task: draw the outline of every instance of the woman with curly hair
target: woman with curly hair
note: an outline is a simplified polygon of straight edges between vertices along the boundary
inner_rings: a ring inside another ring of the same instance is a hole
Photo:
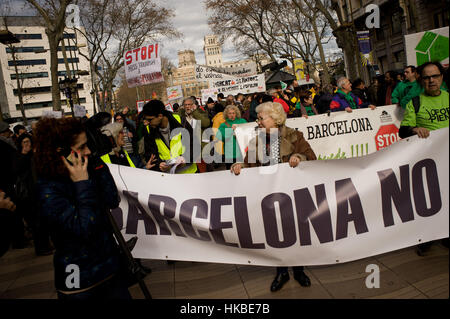
[[[120,201],[116,186],[107,166],[97,159],[89,158],[91,152],[87,145],[87,138],[84,126],[78,119],[72,118],[55,119],[51,118],[43,118],[37,124],[34,143],[35,150],[34,159],[37,176],[37,191],[42,221],[47,224],[55,250],[54,258],[55,284],[59,299],[89,299],[93,298],[110,299],[131,299],[127,285],[119,274],[119,249],[113,236],[113,232],[106,210],[117,207]]]
[[[224,159],[226,164],[226,168],[230,169],[232,164],[237,161],[235,160],[242,161],[242,156],[238,146],[234,132],[236,128],[236,124],[240,124],[247,123],[246,119],[241,118],[241,113],[238,107],[230,104],[225,108],[224,112],[224,116],[225,122],[220,125],[217,134],[218,139],[224,142]]]

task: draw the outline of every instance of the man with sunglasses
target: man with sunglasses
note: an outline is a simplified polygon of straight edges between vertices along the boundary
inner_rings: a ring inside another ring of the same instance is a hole
[[[424,90],[419,96],[412,99],[406,106],[403,120],[400,129],[399,134],[402,139],[416,134],[421,138],[427,138],[431,131],[449,126],[449,95],[447,91],[441,89],[444,70],[441,64],[437,62],[427,62],[419,67],[418,72],[420,76],[419,81]]]

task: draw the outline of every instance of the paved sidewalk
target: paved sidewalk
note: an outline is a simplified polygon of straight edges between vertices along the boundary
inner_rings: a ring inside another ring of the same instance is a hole
[[[269,286],[275,274],[275,268],[242,265],[184,262],[177,262],[169,265],[166,261],[152,260],[143,260],[144,264],[152,268],[152,272],[145,280],[154,299],[188,298],[217,299],[244,299],[251,298],[272,299],[281,298],[285,299],[376,298],[427,299],[425,298],[449,299],[449,250],[439,243],[435,243],[425,257],[417,256],[413,247],[340,265],[306,267],[306,273],[311,277],[312,286],[307,288],[302,287],[292,278],[279,292],[270,293]],[[11,250],[0,259],[0,299],[56,299],[56,293],[54,288],[52,256],[35,257],[33,247],[20,250]],[[380,289],[369,289],[364,285],[368,275],[365,271],[368,264],[377,264],[380,269]],[[139,286],[135,285],[129,289],[134,298],[144,298]]]

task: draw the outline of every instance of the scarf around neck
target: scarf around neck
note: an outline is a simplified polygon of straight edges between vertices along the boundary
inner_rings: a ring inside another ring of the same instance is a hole
[[[356,109],[357,107],[357,106],[354,100],[350,94],[350,93],[347,94],[340,89],[338,89],[337,93],[339,93],[344,96],[345,99],[349,104],[352,109]]]

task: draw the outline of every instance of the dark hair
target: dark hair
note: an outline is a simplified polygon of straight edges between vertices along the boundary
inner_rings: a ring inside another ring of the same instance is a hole
[[[303,91],[299,93],[299,98],[301,103],[303,104],[307,98],[311,97],[312,93],[309,91]]]
[[[116,121],[118,116],[123,117],[121,118],[125,120],[125,117],[123,113],[116,113],[114,116],[114,121]]]
[[[416,67],[412,65],[409,65],[405,67],[404,70],[408,69],[409,68],[412,70],[410,71],[414,73],[415,71],[416,73]]]
[[[438,62],[427,62],[421,65],[417,68],[417,72],[420,76],[420,80],[421,80],[423,71],[425,68],[431,65],[435,65],[439,70],[440,74],[444,74],[445,71],[442,65]]]
[[[222,93],[218,93],[217,96],[219,98],[224,99],[224,94]]]
[[[362,84],[363,83],[365,82],[360,78],[357,78],[357,79],[353,81],[352,86],[354,88],[355,88]]]
[[[178,103],[174,103],[172,107],[174,112],[176,112],[179,108],[180,107]]]
[[[20,124],[16,125],[13,129],[13,130],[15,134],[19,134],[19,131],[22,130],[26,130],[25,126],[24,126]]]
[[[16,143],[17,149],[19,152],[20,154],[22,151],[22,143],[24,139],[29,138],[31,143],[33,144],[32,137],[31,135],[27,133],[23,133],[17,138]]]
[[[395,81],[396,81],[397,73],[395,71],[389,70],[391,71],[387,71],[386,74],[389,74],[391,78]]]
[[[33,141],[35,151],[33,156],[37,174],[42,177],[51,178],[59,178],[69,176],[69,173],[62,160],[61,161],[61,156],[65,155],[75,143],[77,138],[81,133],[85,132],[85,127],[78,118],[63,118],[59,119],[51,118],[43,118],[37,123]],[[58,152],[58,148],[62,148],[62,152]]]
[[[166,112],[165,107],[162,101],[158,100],[152,100],[150,101],[144,105],[142,113],[146,116],[155,116],[155,117],[159,116],[159,114],[165,115],[167,111]]]
[[[210,97],[209,97],[206,103],[207,104],[214,103],[214,100]]]

